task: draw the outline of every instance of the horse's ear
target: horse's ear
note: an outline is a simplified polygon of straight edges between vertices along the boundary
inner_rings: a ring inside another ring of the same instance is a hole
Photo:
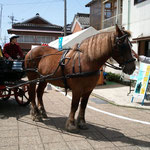
[[[122,36],[122,33],[118,25],[116,23],[116,32],[117,36]]]

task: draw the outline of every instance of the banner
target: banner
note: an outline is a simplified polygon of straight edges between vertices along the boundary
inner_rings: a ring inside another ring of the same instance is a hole
[[[149,82],[150,70],[150,64],[147,64],[140,62],[140,68],[139,73],[137,79],[136,85],[134,91],[133,97],[137,97],[142,99],[144,100],[147,88]]]
[[[59,37],[59,41],[58,45],[59,43],[58,49],[59,51],[62,50],[63,37]]]

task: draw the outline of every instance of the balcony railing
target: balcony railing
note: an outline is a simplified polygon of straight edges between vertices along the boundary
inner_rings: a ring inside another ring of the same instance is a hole
[[[103,29],[116,25],[114,24],[122,25],[122,14],[119,14],[117,15],[104,20],[102,23],[102,27]]]

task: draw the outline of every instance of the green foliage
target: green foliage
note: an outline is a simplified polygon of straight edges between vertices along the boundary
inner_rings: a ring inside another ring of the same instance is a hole
[[[108,81],[118,82],[121,83],[121,79],[120,75],[109,72],[108,71],[106,78],[107,82]]]
[[[108,72],[106,78],[107,82],[108,81],[119,83],[124,85],[128,85],[129,86],[130,85],[130,81],[124,81],[119,74],[115,74],[115,73]]]

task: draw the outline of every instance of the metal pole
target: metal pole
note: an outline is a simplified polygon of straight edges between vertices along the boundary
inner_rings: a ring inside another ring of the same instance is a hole
[[[68,35],[67,34],[66,31],[66,27],[67,17],[66,13],[67,15],[66,4],[66,0],[64,0],[64,36]]]

